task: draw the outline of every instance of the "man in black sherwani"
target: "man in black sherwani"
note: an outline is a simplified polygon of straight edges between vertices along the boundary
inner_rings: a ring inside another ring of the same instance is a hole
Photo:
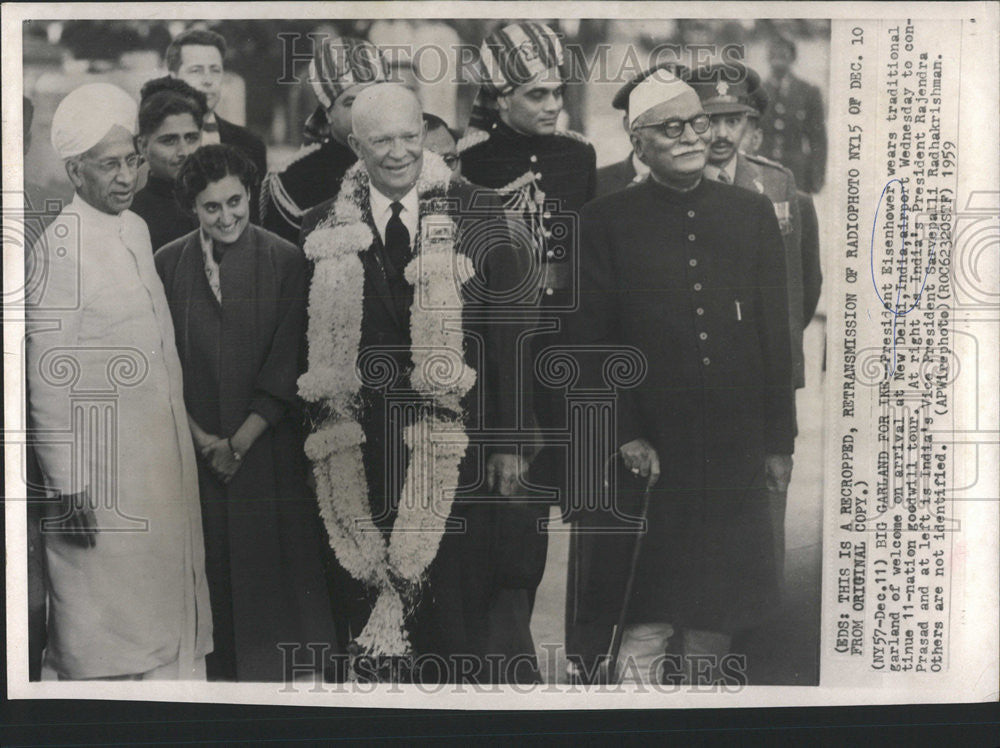
[[[647,181],[589,203],[581,213],[581,306],[568,320],[567,335],[572,344],[591,347],[634,346],[646,359],[646,375],[635,388],[618,391],[616,436],[622,467],[614,500],[619,514],[637,515],[646,484],[651,487],[646,529],[629,600],[622,600],[637,535],[625,527],[617,534],[587,532],[619,521],[611,510],[578,513],[568,581],[575,604],[567,620],[567,650],[584,678],[598,655],[606,650],[623,604],[628,604],[617,673],[624,680],[648,682],[665,677],[666,647],[685,656],[687,679],[719,678],[719,668],[706,668],[698,654],[717,664],[730,652],[731,634],[762,619],[776,607],[779,589],[767,502],[767,487],[788,484],[794,436],[785,268],[781,232],[767,197],[703,178],[710,124],[694,90],[667,71],[659,71],[635,87],[629,99],[630,137],[637,157],[651,168]],[[594,386],[602,384],[602,361],[581,352],[581,377]]]

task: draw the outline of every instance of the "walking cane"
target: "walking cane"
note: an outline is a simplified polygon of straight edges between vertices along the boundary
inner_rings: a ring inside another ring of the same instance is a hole
[[[611,641],[604,663],[604,673],[603,682],[610,684],[614,682],[625,623],[644,537],[647,532],[643,531],[637,535],[632,555],[622,604],[618,619],[612,631]],[[645,526],[649,506],[651,485],[648,480],[643,494],[640,517]]]

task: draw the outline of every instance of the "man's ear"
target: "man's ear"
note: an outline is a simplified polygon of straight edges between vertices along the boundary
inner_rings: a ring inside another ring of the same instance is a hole
[[[643,141],[640,135],[635,131],[629,130],[629,136],[633,151],[642,163],[646,164],[643,155],[644,154]]]
[[[362,153],[361,149],[360,142],[353,132],[350,132],[347,137],[348,145],[359,159],[362,159]]]
[[[75,158],[66,159],[65,168],[67,175],[74,187],[74,188],[79,189],[83,182],[83,178],[80,172],[80,162]]]
[[[629,125],[629,118],[627,112],[622,118],[622,127],[625,132],[631,136],[631,131]]]
[[[147,148],[149,143],[149,139],[148,136],[140,135],[136,135],[134,141],[135,147],[138,152],[145,157]]]

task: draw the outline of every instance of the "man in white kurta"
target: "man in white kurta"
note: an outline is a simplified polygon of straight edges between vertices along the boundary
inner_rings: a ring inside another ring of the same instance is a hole
[[[204,656],[212,649],[212,626],[206,581],[196,465],[183,398],[182,377],[168,305],[153,263],[148,228],[129,208],[136,186],[138,162],[133,143],[137,105],[124,91],[108,84],[88,84],[67,95],[54,115],[52,141],[77,192],[33,249],[32,261],[45,264],[44,280],[33,290],[28,309],[27,373],[30,418],[39,438],[37,452],[48,489],[59,496],[43,529],[49,576],[48,641],[44,665],[62,679],[121,678],[204,678]]]

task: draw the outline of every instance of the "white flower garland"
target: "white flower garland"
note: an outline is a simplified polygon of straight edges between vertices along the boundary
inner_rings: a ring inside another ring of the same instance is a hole
[[[315,266],[310,293],[308,330],[309,350],[308,370],[299,378],[299,393],[305,400],[324,406],[325,419],[306,440],[306,454],[312,463],[320,512],[337,558],[346,571],[378,594],[366,627],[355,640],[356,654],[386,659],[411,653],[405,624],[413,598],[438,550],[457,489],[459,465],[468,448],[460,402],[476,382],[476,372],[464,362],[462,329],[449,329],[445,320],[461,318],[462,298],[457,278],[473,277],[472,262],[454,249],[456,228],[446,212],[433,212],[433,197],[445,197],[452,173],[439,156],[425,151],[423,167],[416,186],[422,213],[429,204],[430,214],[420,216],[423,230],[403,277],[415,287],[411,314],[412,387],[434,403],[429,413],[403,431],[410,457],[396,518],[388,544],[372,521],[362,455],[363,431],[359,421],[361,380],[357,373],[363,306],[364,268],[359,255],[371,247],[374,237],[362,211],[370,189],[369,177],[360,161],[346,173],[329,219],[307,237],[304,250]]]

